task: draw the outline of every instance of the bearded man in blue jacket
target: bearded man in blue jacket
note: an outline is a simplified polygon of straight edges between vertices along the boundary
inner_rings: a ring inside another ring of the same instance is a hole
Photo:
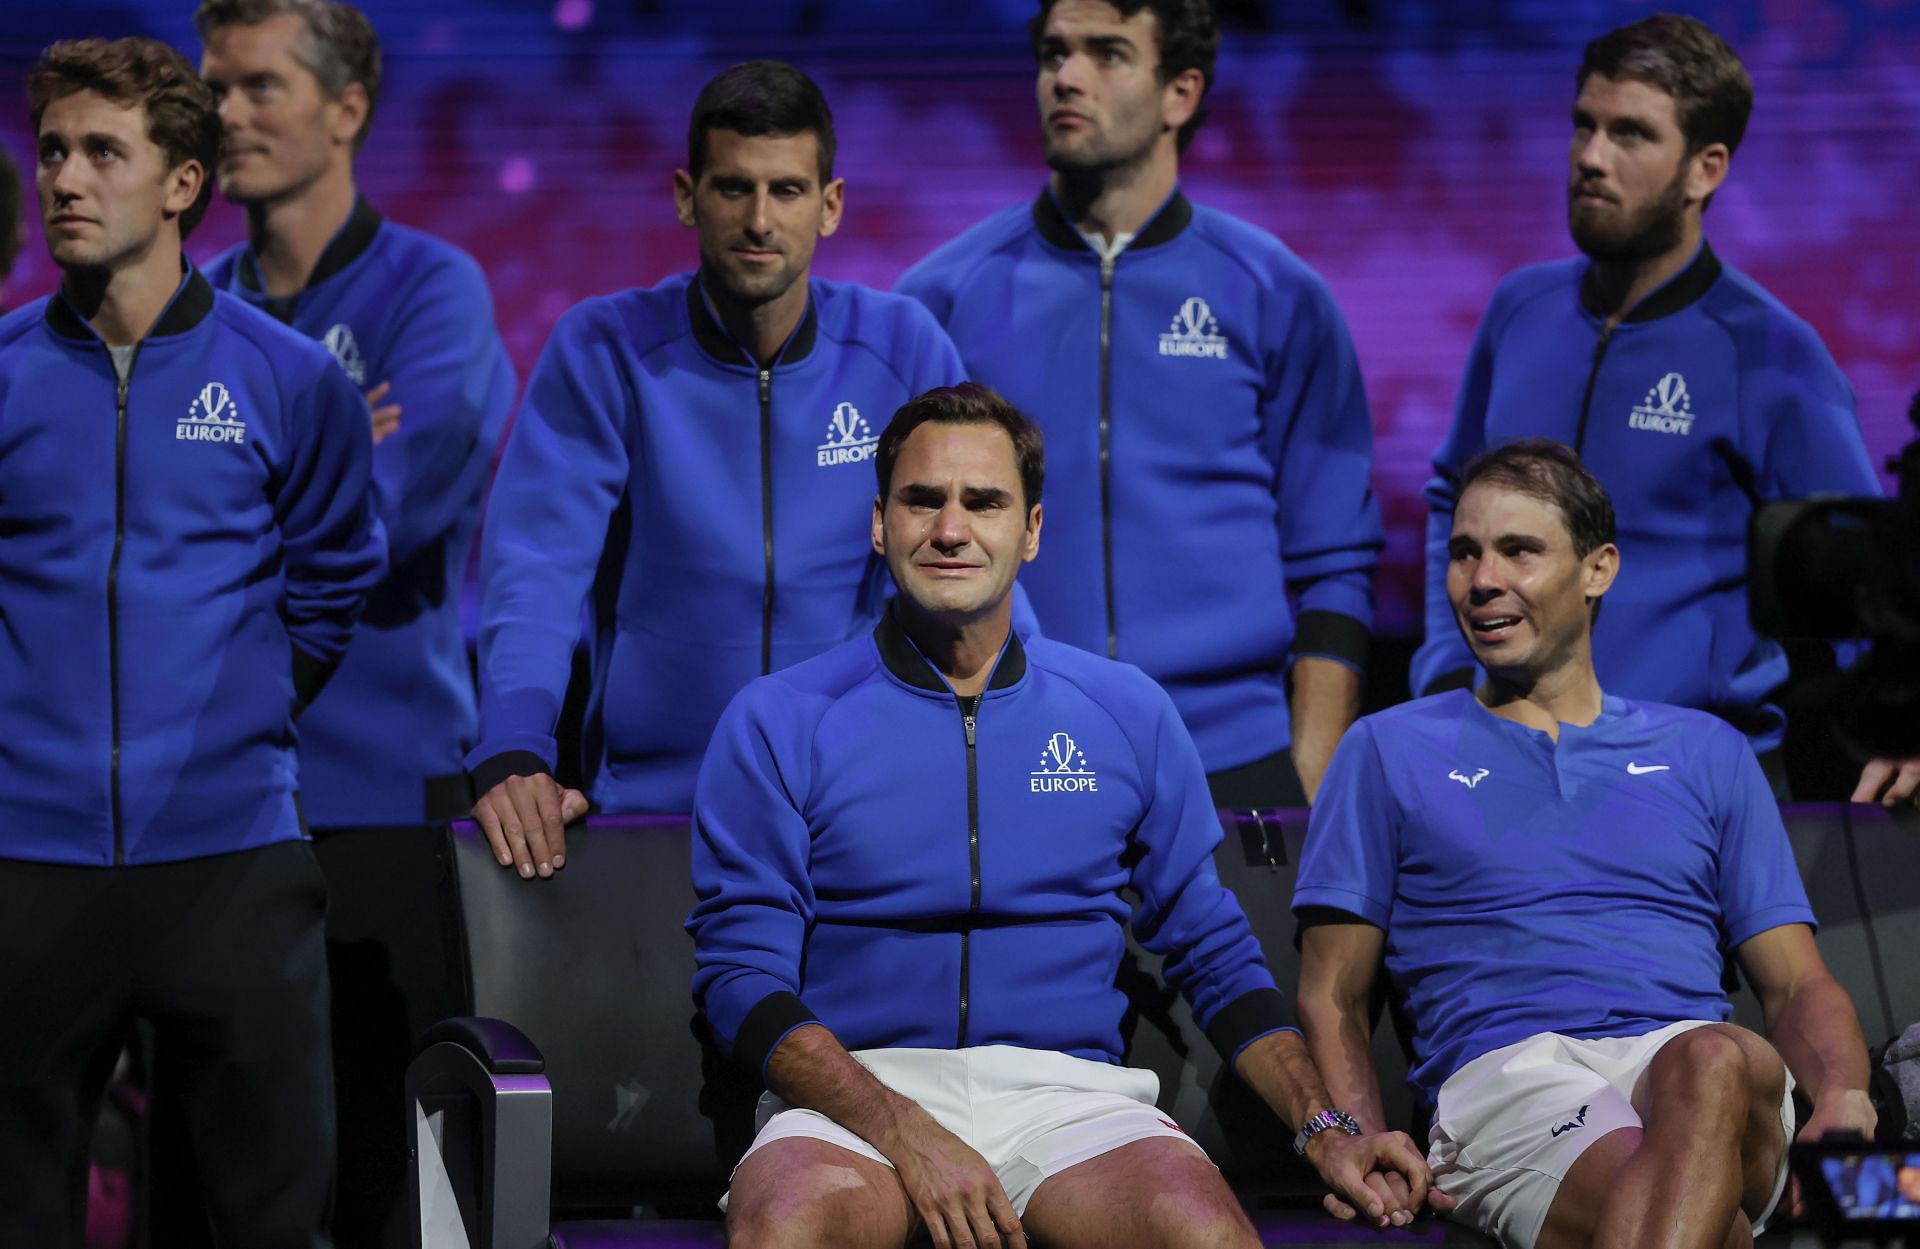
[[[1206,1155],[1155,1107],[1155,1075],[1120,1065],[1124,995],[1114,985],[1128,919],[1222,1054],[1286,1123],[1302,1125],[1296,1145],[1338,1192],[1381,1225],[1404,1223],[1423,1198],[1426,1173],[1402,1133],[1363,1135],[1330,1102],[1243,914],[1212,867],[1221,829],[1199,756],[1165,693],[1137,669],[1011,628],[1015,573],[1039,553],[1043,459],[1039,431],[998,394],[971,382],[919,396],[895,414],[879,444],[870,540],[900,591],[873,633],[746,686],[723,715],[699,776],[693,839],[695,993],[721,1045],[766,1080],[759,1131],[728,1193],[729,1244],[895,1249],[922,1233],[936,1245],[1107,1247],[1258,1246],[1258,1236]]]
[[[1820,494],[1877,495],[1881,491],[1861,433],[1851,388],[1813,329],[1751,279],[1722,262],[1703,236],[1703,214],[1726,179],[1752,110],[1751,78],[1725,42],[1694,18],[1657,14],[1590,42],[1576,76],[1567,188],[1569,229],[1583,256],[1522,268],[1501,281],[1474,342],[1448,435],[1434,455],[1427,548],[1426,637],[1412,664],[1412,688],[1424,694],[1473,684],[1475,662],[1453,621],[1446,593],[1447,550],[1460,468],[1483,449],[1529,436],[1548,436],[1572,447],[1620,503],[1624,540],[1634,552],[1593,631],[1594,664],[1604,685],[1620,694],[1714,712],[1746,735],[1779,795],[1785,797],[1784,714],[1776,699],[1789,667],[1781,645],[1756,633],[1748,617],[1746,532],[1754,509],[1768,501]],[[1920,787],[1920,760],[1873,762],[1863,774],[1855,800],[1905,801]]]
[[[1050,560],[1025,579],[1034,614],[1047,635],[1139,666],[1166,688],[1200,751],[1219,807],[1297,806],[1311,800],[1338,739],[1357,712],[1371,619],[1371,577],[1384,536],[1370,481],[1373,435],[1353,344],[1325,282],[1268,232],[1187,199],[1178,188],[1179,155],[1201,124],[1220,39],[1209,0],[1043,0],[1031,26],[1050,183],[1033,203],[1001,211],[937,250],[902,278],[899,289],[927,304],[954,338],[971,376],[1003,392],[1047,431],[1057,504]]]
[[[702,89],[690,123],[687,167],[674,175],[677,213],[699,236],[700,268],[654,286],[588,300],[560,319],[532,376],[496,477],[482,543],[481,740],[467,758],[479,800],[473,812],[505,865],[542,877],[563,866],[562,822],[585,810],[585,799],[554,782],[555,730],[586,603],[592,665],[583,754],[594,800],[607,811],[687,811],[700,758],[724,705],[749,679],[812,656],[868,629],[880,610],[885,574],[862,544],[868,501],[865,472],[886,415],[915,393],[959,380],[960,360],[934,319],[910,299],[808,276],[816,244],[840,226],[844,184],[833,176],[834,126],[823,95],[801,71],[775,62],[750,62],[725,71]]]
[[[87,1144],[105,1082],[136,1018],[147,1019],[178,1081],[217,1239],[250,1246],[324,1246],[333,1170],[333,1111],[323,930],[326,892],[297,808],[294,710],[314,698],[345,649],[361,604],[385,569],[385,540],[371,505],[369,412],[325,348],[215,290],[181,255],[181,241],[204,214],[221,133],[211,94],[180,55],[153,40],[55,43],[29,75],[43,223],[62,289],[0,320],[0,771],[0,1177],[0,1245],[80,1246],[86,1218]]]

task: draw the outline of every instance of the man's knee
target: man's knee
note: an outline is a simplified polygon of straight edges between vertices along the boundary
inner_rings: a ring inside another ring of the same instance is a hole
[[[1174,1189],[1155,1194],[1148,1202],[1148,1222],[1153,1236],[1149,1243],[1187,1249],[1257,1249],[1261,1242],[1240,1206],[1223,1182],[1214,1187]]]
[[[1754,1096],[1752,1067],[1759,1065],[1750,1061],[1747,1048],[1740,1040],[1715,1027],[1703,1027],[1684,1032],[1667,1042],[1656,1056],[1648,1072],[1656,1090],[1656,1102],[1646,1110],[1649,1121],[1659,1117],[1659,1094],[1684,1097],[1696,1114],[1701,1104],[1721,1105],[1744,1113]]]
[[[895,1249],[904,1242],[909,1230],[904,1198],[889,1168],[833,1147],[817,1146],[797,1150],[765,1149],[750,1157],[735,1175],[729,1198],[727,1242],[731,1249],[843,1246]]]

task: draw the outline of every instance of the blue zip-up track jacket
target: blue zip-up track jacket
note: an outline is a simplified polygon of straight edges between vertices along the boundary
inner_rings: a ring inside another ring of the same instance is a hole
[[[357,611],[385,568],[385,539],[370,502],[370,422],[364,402],[324,348],[215,290],[193,269],[136,352],[123,388],[105,345],[62,295],[37,301],[0,320],[0,787],[0,857],[77,865],[160,863],[247,849],[300,836],[293,706],[314,694],[346,649]]]
[[[467,758],[479,794],[508,776],[553,769],[554,733],[588,594],[593,684],[583,745],[594,799],[607,811],[689,811],[699,762],[722,709],[750,679],[818,654],[871,628],[883,604],[888,579],[868,540],[875,485],[871,456],[884,424],[907,398],[961,379],[959,356],[932,317],[912,301],[849,284],[812,280],[806,316],[766,370],[720,328],[691,273],[644,289],[588,300],[561,318],[529,383],[493,488],[482,544],[481,741]]]
[[[848,1048],[1012,1045],[1119,1063],[1126,997],[1114,984],[1129,920],[1144,947],[1165,955],[1165,976],[1189,998],[1195,1018],[1229,1060],[1255,1038],[1294,1025],[1236,899],[1219,882],[1211,856],[1222,835],[1198,755],[1165,693],[1137,670],[1049,640],[1011,636],[982,695],[959,699],[887,613],[872,634],[749,685],[726,710],[700,773],[691,859],[698,901],[687,924],[696,941],[695,995],[723,1046],[757,1070],[792,1029],[818,1019]]]
[[[1756,751],[1775,749],[1783,739],[1784,715],[1767,697],[1788,675],[1780,644],[1756,634],[1747,615],[1747,529],[1754,509],[1768,501],[1827,493],[1879,495],[1849,385],[1812,329],[1746,276],[1725,266],[1704,243],[1690,266],[1631,310],[1612,330],[1584,258],[1519,269],[1500,284],[1475,339],[1449,433],[1435,455],[1427,549],[1426,632],[1410,673],[1416,693],[1470,684],[1475,664],[1446,599],[1446,577],[1457,473],[1480,450],[1524,437],[1545,436],[1573,446],[1613,499],[1622,554],[1620,571],[1594,626],[1593,650],[1596,673],[1609,693],[1714,712],[1745,732]]]
[[[1294,655],[1316,655],[1362,666],[1371,622],[1371,574],[1384,539],[1370,477],[1373,434],[1350,336],[1324,282],[1270,234],[1175,194],[1112,262],[1103,261],[1068,223],[1049,194],[984,221],[936,251],[902,278],[899,289],[925,303],[952,335],[972,378],[996,387],[1041,426],[1047,442],[1047,528],[1041,556],[1022,576],[1040,627],[1050,637],[1136,664],[1168,690],[1212,773],[1284,750],[1291,742],[1285,673]]]
[[[476,698],[460,615],[460,598],[492,458],[514,401],[515,375],[496,327],[486,278],[474,260],[450,244],[383,219],[363,198],[321,257],[304,291],[285,299],[266,296],[250,249],[238,246],[207,266],[209,280],[310,337],[323,340],[360,391],[391,382],[385,402],[402,405],[401,425],[373,449],[374,494],[390,547],[390,574],[371,594],[349,652],[323,694],[300,719],[304,811],[315,826],[411,825],[464,816],[471,805],[463,760],[479,736]]]

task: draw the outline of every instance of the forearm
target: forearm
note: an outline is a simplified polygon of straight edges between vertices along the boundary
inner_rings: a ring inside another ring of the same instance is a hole
[[[1869,1079],[1869,1064],[1864,1039],[1854,1006],[1844,989],[1827,974],[1807,981],[1769,1013],[1770,1038],[1797,1082],[1816,1106],[1845,1092],[1865,1092]]]
[[[824,1025],[811,1024],[795,1028],[778,1044],[765,1066],[767,1087],[791,1106],[814,1110],[850,1130],[891,1158],[903,1119],[925,1112],[913,1101],[890,1090],[853,1057]]]
[[[1267,1034],[1247,1045],[1234,1060],[1235,1071],[1290,1129],[1297,1129],[1312,1115],[1336,1107],[1300,1033],[1288,1030]]]
[[[1387,1130],[1377,1071],[1372,1061],[1370,1025],[1364,1002],[1343,1006],[1334,1002],[1302,995],[1297,1004],[1309,1052],[1334,1105],[1350,1114],[1366,1132]]]
[[[1301,656],[1293,662],[1290,700],[1293,760],[1309,802],[1313,800],[1341,737],[1358,715],[1361,688],[1360,673],[1342,662],[1315,656]]]

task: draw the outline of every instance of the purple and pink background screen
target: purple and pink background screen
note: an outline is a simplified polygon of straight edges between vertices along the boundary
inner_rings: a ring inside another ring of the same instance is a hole
[[[365,0],[385,43],[387,80],[358,172],[363,190],[387,216],[449,238],[475,255],[490,274],[499,322],[523,383],[555,319],[576,300],[692,267],[695,241],[673,218],[669,176],[684,161],[686,115],[702,82],[729,62],[768,55],[796,63],[819,79],[835,112],[848,210],[842,230],[818,250],[816,273],[886,287],[931,248],[1003,205],[1032,198],[1043,181],[1024,0],[533,0],[524,3]],[[1326,277],[1354,333],[1370,398],[1377,442],[1375,477],[1390,537],[1378,586],[1380,632],[1418,634],[1427,459],[1445,430],[1468,343],[1496,281],[1516,266],[1569,254],[1563,192],[1574,72],[1585,40],[1656,6],[1586,0],[1397,4],[1387,0],[1242,0],[1232,4],[1207,125],[1182,163],[1187,193],[1272,230]],[[1869,447],[1878,462],[1908,441],[1907,404],[1920,379],[1920,10],[1900,0],[1757,0],[1665,6],[1704,17],[1743,55],[1756,85],[1755,117],[1706,222],[1715,249],[1813,323],[1854,385]],[[7,5],[0,52],[0,141],[30,178],[32,149],[21,78],[42,45],[60,36],[145,34],[169,40],[197,59],[189,0],[165,4]],[[30,208],[27,246],[6,296],[15,305],[55,285]],[[241,238],[240,214],[220,200],[188,249],[203,258]]]

